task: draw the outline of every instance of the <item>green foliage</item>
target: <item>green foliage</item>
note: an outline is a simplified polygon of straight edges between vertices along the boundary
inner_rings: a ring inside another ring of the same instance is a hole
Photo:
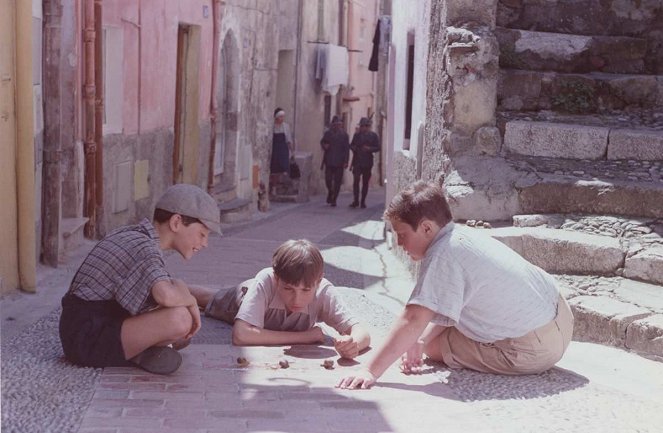
[[[590,85],[582,81],[567,81],[560,84],[555,95],[551,99],[552,105],[555,110],[575,114],[585,113],[594,111],[596,103],[595,99],[595,89]]]

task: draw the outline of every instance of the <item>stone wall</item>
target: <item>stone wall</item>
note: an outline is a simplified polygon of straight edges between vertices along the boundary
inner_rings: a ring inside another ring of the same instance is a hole
[[[426,105],[426,122],[423,149],[421,177],[426,180],[443,180],[451,168],[451,156],[463,154],[496,154],[499,150],[499,133],[495,125],[495,111],[499,50],[494,33],[496,1],[490,0],[475,2],[451,0],[433,2],[431,15],[428,66]]]

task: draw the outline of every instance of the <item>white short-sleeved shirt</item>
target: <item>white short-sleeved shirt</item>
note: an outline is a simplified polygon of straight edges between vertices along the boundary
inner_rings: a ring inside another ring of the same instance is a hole
[[[334,286],[327,280],[323,278],[316,291],[315,297],[304,312],[288,313],[282,300],[277,294],[275,276],[272,268],[265,268],[259,272],[250,284],[235,318],[243,320],[254,326],[270,330],[285,331],[304,331],[309,329],[319,322],[325,323],[343,334],[348,332],[350,328],[359,322],[351,315],[343,304]]]
[[[418,279],[408,303],[423,306],[437,313],[432,322],[444,326],[454,326],[466,336],[478,342],[486,343],[522,336],[535,329],[548,323],[555,317],[559,291],[554,278],[538,267],[530,263],[503,243],[476,229],[456,225],[452,222],[443,227],[429,246],[422,261]]]

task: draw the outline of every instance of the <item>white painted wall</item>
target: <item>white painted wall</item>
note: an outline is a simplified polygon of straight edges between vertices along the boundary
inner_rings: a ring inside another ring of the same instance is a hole
[[[388,153],[386,159],[386,179],[392,178],[394,157],[396,153],[402,153],[404,157],[417,158],[417,147],[420,124],[425,118],[426,90],[426,78],[428,54],[430,14],[430,0],[424,0],[413,2],[409,0],[392,0],[392,29],[391,46],[389,56],[389,73],[387,89],[389,102],[387,123],[388,139],[385,147]],[[405,115],[407,91],[407,68],[408,34],[413,34],[415,42],[415,60],[412,117],[412,125],[410,143],[410,150],[404,150]],[[387,189],[387,202],[396,192],[391,190],[389,183]]]

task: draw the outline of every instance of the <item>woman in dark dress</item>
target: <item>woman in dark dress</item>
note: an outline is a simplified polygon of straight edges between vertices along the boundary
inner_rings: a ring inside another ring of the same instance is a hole
[[[288,172],[289,168],[289,158],[290,154],[293,150],[293,143],[289,125],[284,122],[285,116],[285,112],[282,108],[277,108],[274,113],[274,126],[273,131],[272,154],[271,158],[270,171],[272,175],[275,175]]]

